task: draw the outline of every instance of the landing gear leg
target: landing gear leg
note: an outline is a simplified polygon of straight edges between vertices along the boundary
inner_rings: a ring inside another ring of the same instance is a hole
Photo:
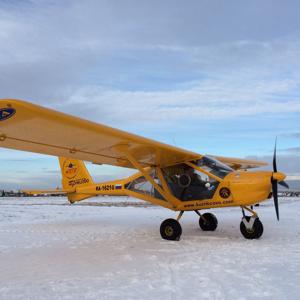
[[[257,239],[261,237],[263,233],[263,225],[259,219],[256,213],[251,209],[245,206],[241,206],[242,210],[243,216],[242,220],[240,224],[240,230],[243,236],[247,239]],[[252,214],[251,216],[246,216],[245,211],[246,210]]]
[[[179,221],[183,214],[185,212],[181,210],[176,219],[172,219],[172,218],[164,220],[161,225],[160,228],[160,233],[162,238],[168,240],[174,240],[179,241],[180,238],[182,233],[182,229],[180,224]]]

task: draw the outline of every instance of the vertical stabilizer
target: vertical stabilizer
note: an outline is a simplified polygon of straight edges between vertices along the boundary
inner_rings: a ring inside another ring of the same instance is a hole
[[[73,189],[80,186],[81,187],[89,186],[94,184],[92,179],[83,161],[78,160],[69,158],[59,157],[59,161],[62,175],[62,185],[63,189]],[[91,197],[91,195],[81,194],[75,192],[73,193],[68,193],[68,199],[71,203],[85,199]]]

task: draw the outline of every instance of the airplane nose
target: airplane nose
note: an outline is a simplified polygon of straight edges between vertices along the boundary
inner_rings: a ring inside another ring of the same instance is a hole
[[[274,172],[272,175],[272,177],[273,179],[278,181],[279,182],[283,181],[286,177],[287,176],[283,173],[279,172]]]

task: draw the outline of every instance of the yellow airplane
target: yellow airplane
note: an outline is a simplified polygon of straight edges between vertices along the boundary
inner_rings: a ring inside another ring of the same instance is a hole
[[[247,169],[267,165],[263,162],[233,158],[203,155],[182,149],[69,115],[20,100],[8,99],[1,99],[0,104],[0,147],[22,150],[51,155],[59,157],[62,176],[62,190],[30,191],[34,193],[48,193],[61,192],[66,193],[68,200],[72,203],[99,195],[107,195],[118,196],[125,195],[135,197],[178,212],[178,216],[174,219],[170,218],[161,223],[160,232],[163,239],[170,240],[179,240],[182,233],[182,229],[179,221],[185,211],[194,211],[199,217],[199,227],[205,231],[214,231],[218,224],[216,217],[210,213],[203,213],[199,211],[214,208],[237,206],[241,207],[243,215],[240,225],[240,230],[243,236],[248,239],[256,239],[262,236],[263,226],[252,206],[268,199],[273,195],[277,218],[279,220],[277,187],[278,183],[288,187],[284,180],[286,176],[282,173],[277,171],[276,160],[276,142],[274,151],[273,166],[273,172],[267,171],[247,171]],[[124,179],[100,183],[94,183],[83,162],[87,161],[97,164],[105,164],[136,169],[138,172],[134,175]],[[245,211],[251,214],[246,215]]]

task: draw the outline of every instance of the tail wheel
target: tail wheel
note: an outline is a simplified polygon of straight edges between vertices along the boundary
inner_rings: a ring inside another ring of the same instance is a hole
[[[263,233],[263,225],[259,218],[255,218],[255,220],[252,226],[249,226],[249,225],[251,221],[251,217],[249,216],[247,216],[243,218],[240,224],[240,230],[243,236],[247,239],[257,239],[261,237]]]
[[[204,231],[212,231],[216,230],[216,229],[218,225],[218,221],[214,214],[208,213],[206,213],[202,215],[201,216],[199,220],[199,224],[200,228]]]
[[[160,233],[162,238],[168,240],[174,240],[178,241],[179,240],[182,233],[182,229],[180,224],[177,220],[173,219],[165,219],[167,220],[163,221],[160,227]]]

